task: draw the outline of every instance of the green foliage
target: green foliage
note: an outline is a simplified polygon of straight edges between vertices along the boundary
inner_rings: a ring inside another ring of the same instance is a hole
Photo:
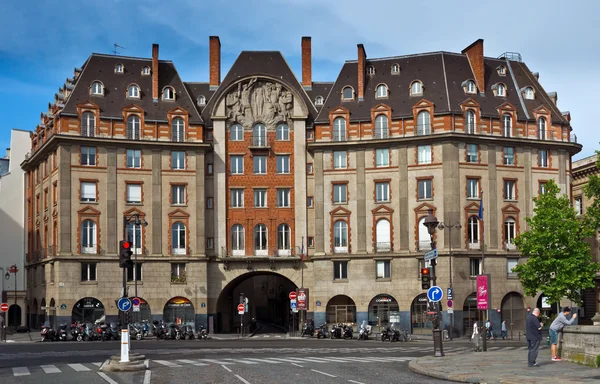
[[[592,262],[589,246],[584,240],[585,236],[590,236],[594,232],[586,221],[578,220],[568,197],[560,193],[559,187],[551,180],[547,184],[545,193],[533,199],[535,204],[534,216],[525,219],[530,229],[518,236],[515,242],[523,255],[528,258],[526,263],[518,265],[514,270],[517,274],[524,288],[525,294],[533,297],[539,292],[543,292],[550,303],[557,303],[561,298],[565,297],[574,302],[582,303],[581,290],[595,287],[594,279],[600,265]]]
[[[584,191],[586,195],[592,202],[591,206],[586,207],[586,211],[584,220],[589,227],[597,229],[600,229],[600,175],[590,175],[588,184],[584,186]],[[598,156],[596,164],[596,168],[600,170],[600,151],[595,151]]]

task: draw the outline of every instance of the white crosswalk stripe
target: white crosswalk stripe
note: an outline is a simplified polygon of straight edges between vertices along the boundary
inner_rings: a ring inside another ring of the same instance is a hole
[[[271,364],[281,364],[283,363],[279,361],[275,361],[274,359],[269,359],[265,358],[261,359],[255,358],[245,358],[248,360],[260,362],[265,362]]]
[[[196,366],[206,366],[209,364],[201,363],[196,361],[183,359],[181,359],[176,361],[186,364],[188,364]]]
[[[226,360],[230,361],[237,362],[249,365],[255,364],[259,364],[257,362],[244,360],[245,359],[236,359],[228,358],[224,360]]]
[[[161,365],[169,367],[181,367],[181,365],[173,363],[174,362],[163,360],[152,360],[155,362]]]
[[[54,365],[42,365],[41,367],[44,372],[48,374],[53,373],[61,373],[61,370],[59,369]]]
[[[30,375],[29,369],[26,367],[13,367],[12,369],[14,377],[15,376],[23,376]]]
[[[200,360],[220,365],[225,365],[236,364],[234,363],[229,361],[225,361],[212,359],[200,359]]]
[[[68,366],[77,372],[90,371],[90,369],[82,364],[67,364]]]

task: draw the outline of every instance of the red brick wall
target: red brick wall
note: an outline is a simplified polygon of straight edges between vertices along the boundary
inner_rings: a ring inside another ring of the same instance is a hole
[[[216,87],[220,85],[221,73],[220,74],[221,68],[221,51],[220,53],[221,45],[220,40],[218,36],[210,36],[209,39],[209,86]]]
[[[311,37],[306,37],[302,37],[302,44],[301,48],[302,52],[302,85],[305,87],[312,87],[312,58]]]
[[[462,51],[463,54],[466,54],[472,69],[479,90],[481,91],[485,89],[485,79],[484,75],[485,73],[484,60],[483,39],[479,39],[473,43]]]

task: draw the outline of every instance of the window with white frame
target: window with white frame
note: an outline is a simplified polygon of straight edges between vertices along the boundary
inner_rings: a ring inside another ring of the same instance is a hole
[[[422,146],[418,146],[417,150],[418,152],[418,164],[431,164],[432,160],[432,156],[431,145],[424,145]]]
[[[81,280],[82,282],[91,281],[96,281],[96,263],[81,263]]]
[[[233,124],[230,128],[230,141],[242,141],[244,140],[244,136],[243,127],[239,124]]]
[[[345,141],[346,139],[346,121],[343,117],[339,117],[334,120],[333,128],[333,141]]]
[[[374,134],[375,139],[383,139],[388,138],[389,135],[388,120],[387,116],[383,115],[378,115],[375,120],[375,136]]]
[[[583,213],[583,201],[581,196],[578,196],[574,198],[574,205],[575,211],[577,216],[581,216]]]
[[[375,252],[391,252],[391,230],[390,221],[386,219],[379,219],[376,224],[376,237]]]
[[[126,184],[126,202],[132,204],[141,204],[142,200],[142,188],[141,184]]]
[[[245,250],[244,227],[240,224],[234,224],[231,229],[231,245],[234,255],[243,255]],[[236,252],[240,250],[242,252]]]
[[[496,90],[496,96],[503,97],[507,96],[506,95],[506,89],[504,85],[502,84],[498,84]]]
[[[481,272],[481,268],[480,270],[481,264],[481,259],[479,258],[470,258],[470,276],[475,277],[473,276],[478,276]]]
[[[141,150],[127,149],[126,152],[126,167],[129,168],[141,168]]]
[[[163,91],[163,100],[171,100],[171,101],[175,99],[175,92],[173,88],[171,87],[165,87]]]
[[[388,90],[386,85],[380,84],[382,85],[378,85],[376,91],[376,97],[379,98],[383,98],[387,97],[388,93]]]
[[[124,72],[124,66],[121,64],[119,63],[115,65],[115,73],[119,73],[120,74]]]
[[[267,231],[267,227],[263,224],[257,224],[254,229],[254,249],[256,255],[267,255],[268,237]]]
[[[471,110],[467,110],[466,115],[466,133],[470,134],[474,134],[476,133],[475,124],[475,113]]]
[[[347,184],[334,184],[333,187],[333,203],[336,204],[340,204],[347,203]]]
[[[172,235],[172,242],[171,246],[173,254],[186,254],[186,228],[184,224],[180,222],[174,222],[171,229]]]
[[[471,80],[468,80],[466,84],[466,92],[470,94],[472,94],[476,93],[476,89],[475,82]]]
[[[186,196],[185,189],[185,185],[172,185],[171,188],[171,204],[174,205],[185,205],[186,203],[185,194]]]
[[[253,132],[252,145],[260,147],[263,147],[267,145],[267,137],[266,128],[264,124],[256,124],[253,128]]]
[[[291,230],[288,224],[279,224],[277,232],[277,248],[281,256],[282,252],[280,251],[289,251],[285,254],[288,254],[291,249],[291,244],[290,240],[291,236]]]
[[[387,279],[391,278],[391,261],[389,260],[379,260],[377,261],[376,262],[376,279]]]
[[[336,280],[346,280],[348,277],[348,261],[334,261],[333,264],[333,279]]]
[[[533,100],[534,98],[534,93],[533,88],[529,87],[528,86],[525,90],[525,98],[529,100]]]
[[[417,224],[418,242],[418,250],[421,251],[431,250],[431,236],[428,231],[428,228],[424,224],[426,216],[422,216],[419,220]]]
[[[277,190],[277,207],[282,208],[288,208],[291,206],[290,199],[290,189],[288,188],[280,188],[278,189]]]
[[[514,180],[504,180],[504,199],[507,200],[516,200],[516,181]]]
[[[375,183],[376,193],[376,202],[386,202],[390,200],[390,187],[389,182],[377,182]]]
[[[545,182],[539,182],[539,194],[545,194],[546,192],[547,183]]]
[[[516,237],[516,222],[514,218],[510,217],[505,220],[504,225],[504,236],[507,248],[511,248],[514,247],[514,241]]]
[[[130,115],[127,120],[127,139],[134,140],[139,140],[141,136],[141,122],[139,116],[135,115]]]
[[[142,69],[142,75],[150,75],[151,73],[150,67],[148,66],[144,66]]]
[[[422,179],[417,181],[418,187],[418,200],[432,199],[432,179]]]
[[[91,90],[91,94],[94,95],[103,95],[103,86],[101,82],[96,81],[92,83]]]
[[[510,115],[508,114],[503,114],[502,118],[503,136],[506,137],[511,137],[512,135],[512,119]]]
[[[276,140],[281,141],[286,141],[290,140],[289,133],[289,127],[287,124],[281,123],[283,124],[278,124],[276,128]]]
[[[230,156],[230,173],[233,174],[243,174],[244,172],[243,156],[239,155],[234,155]]]
[[[506,73],[506,68],[503,66],[499,66],[497,69],[498,74],[501,75],[505,75]]]
[[[266,208],[267,206],[267,190],[265,189],[255,189],[254,192],[254,207],[257,208]]]
[[[317,96],[315,99],[315,105],[318,106],[322,106],[324,101],[323,97],[321,96]]]
[[[184,170],[185,168],[185,152],[183,151],[172,151],[171,154],[171,166],[172,170]]]
[[[388,167],[389,165],[389,150],[388,148],[384,148],[382,149],[376,149],[376,167]]]
[[[126,237],[127,241],[131,244],[131,249],[134,254],[141,254],[142,246],[142,226],[131,222],[127,224],[126,231]]]
[[[347,152],[345,151],[335,151],[333,152],[334,164],[334,169],[346,169],[347,167]]]
[[[411,85],[411,95],[422,95],[422,86],[421,82],[417,81],[414,81]]]
[[[506,165],[513,165],[515,164],[515,160],[514,147],[504,147],[503,150],[503,164]]]
[[[518,264],[518,259],[516,258],[507,258],[507,277],[510,278],[514,278],[518,277],[518,275],[514,270],[514,269]]]
[[[479,220],[477,216],[471,216],[468,220],[467,231],[467,235],[468,243],[471,245],[479,244]]]
[[[81,135],[83,136],[90,137],[94,137],[95,135],[95,115],[91,112],[85,112],[82,114],[81,123]]]
[[[81,194],[80,201],[83,202],[96,202],[97,192],[97,186],[96,182],[81,182],[80,184]]]
[[[478,161],[478,145],[476,144],[467,144],[467,162],[472,163],[477,163]]]
[[[186,278],[186,264],[184,263],[171,263],[171,281],[174,282],[185,282]]]
[[[203,95],[199,95],[197,99],[197,105],[200,106],[205,106],[206,104],[206,97]]]
[[[539,150],[538,153],[538,162],[539,167],[543,167],[544,168],[548,167],[548,150]]]
[[[479,196],[479,179],[475,178],[467,178],[467,198],[478,198]]]
[[[95,166],[96,164],[96,147],[90,147],[82,146],[80,149],[80,163],[81,165],[90,166]]]
[[[267,172],[267,156],[261,155],[257,155],[259,156],[254,156],[254,173],[257,174],[266,174]]]
[[[427,135],[431,134],[431,132],[430,115],[428,111],[422,111],[418,113],[417,118],[417,135]]]
[[[309,208],[313,208],[314,206],[314,197],[310,196],[308,196],[307,199],[307,207]]]
[[[277,168],[277,173],[280,174],[289,174],[290,172],[290,155],[278,155],[276,156]]]
[[[128,88],[128,92],[127,96],[130,98],[140,98],[140,91],[138,86],[136,85],[130,85]]]
[[[537,123],[538,129],[538,139],[543,140],[547,139],[546,138],[546,120],[544,117],[540,117],[538,120],[538,125]]]
[[[239,189],[235,188],[237,189],[231,189],[230,192],[230,198],[231,202],[230,203],[232,208],[243,208],[244,206],[244,191],[243,189]]]
[[[81,224],[81,244],[80,242],[81,249],[81,253],[88,254],[96,254],[97,234],[96,227],[96,223],[92,220],[86,219]]]
[[[179,142],[181,142],[185,141],[185,126],[184,119],[180,117],[177,117],[172,120],[172,141]]]
[[[394,75],[396,75],[400,73],[400,66],[397,64],[393,64],[391,68],[391,73]]]
[[[375,70],[373,66],[368,66],[367,69],[367,75],[373,75],[375,74]]]
[[[141,281],[142,279],[142,263],[137,263],[127,268],[127,280],[128,282],[137,281]]]
[[[346,221],[342,220],[337,220],[334,224],[334,229],[333,227],[334,233],[333,237],[334,239],[334,253],[348,253],[348,225]]]
[[[353,90],[351,87],[344,87],[342,93],[342,99],[345,100],[352,100],[353,98],[354,91]]]

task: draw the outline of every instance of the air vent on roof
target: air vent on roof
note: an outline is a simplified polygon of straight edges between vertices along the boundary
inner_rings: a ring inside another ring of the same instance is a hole
[[[522,62],[522,57],[520,53],[514,52],[506,52],[504,53],[497,58],[502,59],[513,61]]]

